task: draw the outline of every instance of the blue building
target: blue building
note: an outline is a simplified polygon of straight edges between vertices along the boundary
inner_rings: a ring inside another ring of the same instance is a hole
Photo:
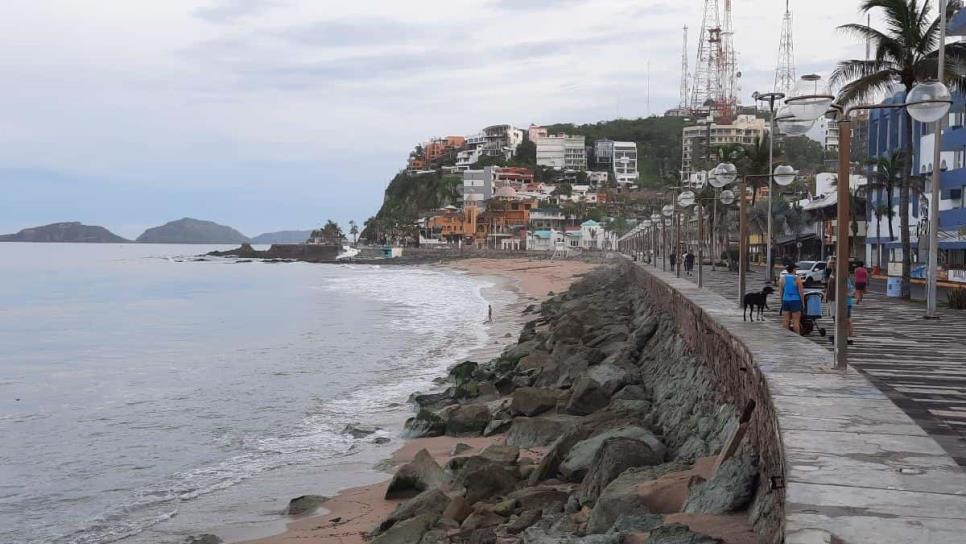
[[[946,269],[953,269],[949,279],[961,279],[966,282],[966,227],[966,203],[963,198],[966,187],[966,131],[964,127],[964,112],[966,108],[966,95],[956,93],[942,141],[941,160],[942,175],[941,179],[939,263]],[[913,150],[912,173],[922,178],[921,191],[914,190],[910,192],[909,218],[913,268],[913,277],[925,277],[925,262],[928,257],[928,213],[935,137],[932,124],[925,125],[913,121]],[[901,274],[901,259],[899,192],[897,187],[892,196],[894,241],[889,238],[888,217],[883,217],[880,224],[873,210],[888,201],[885,188],[874,187],[868,191],[868,214],[867,261],[895,275]],[[889,156],[903,147],[905,115],[901,108],[871,111],[869,117],[868,155],[870,159]],[[905,101],[905,92],[899,92],[882,103],[899,105]],[[874,180],[873,167],[869,167],[870,179]]]

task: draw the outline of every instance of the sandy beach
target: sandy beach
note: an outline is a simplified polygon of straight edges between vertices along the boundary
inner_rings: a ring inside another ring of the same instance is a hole
[[[509,288],[517,293],[517,302],[494,309],[494,322],[491,326],[491,335],[497,338],[492,345],[473,353],[473,358],[482,359],[497,355],[510,340],[514,340],[523,324],[521,313],[525,306],[542,301],[550,294],[565,291],[577,278],[599,265],[578,261],[556,261],[520,259],[468,259],[449,263],[446,266],[472,274],[502,280],[500,288]],[[391,475],[387,472],[385,481],[372,485],[345,489],[324,503],[322,509],[316,514],[291,520],[284,533],[268,537],[244,541],[250,544],[360,544],[365,542],[365,535],[402,502],[385,500],[384,495]],[[491,443],[504,443],[504,434],[486,438],[464,438],[442,437],[407,440],[403,446],[396,450],[389,461],[393,468],[410,461],[419,450],[426,449],[441,464],[449,460],[452,447],[460,442],[473,448],[460,455],[475,454]],[[544,452],[536,450],[520,452],[524,457],[539,458]]]

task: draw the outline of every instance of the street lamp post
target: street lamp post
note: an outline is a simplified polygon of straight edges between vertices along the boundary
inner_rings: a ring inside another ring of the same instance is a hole
[[[929,123],[938,121],[947,115],[952,102],[948,90],[941,82],[927,82],[917,85],[906,98],[906,104],[856,105],[848,108],[843,104],[833,104],[835,97],[828,92],[817,75],[804,76],[786,101],[787,114],[781,120],[792,131],[803,135],[820,117],[828,113],[834,115],[839,127],[839,165],[837,193],[836,257],[835,284],[836,302],[835,367],[845,371],[848,361],[848,306],[849,246],[850,166],[851,122],[850,117],[853,112],[880,109],[907,109],[911,118],[921,123]],[[934,163],[934,168],[938,169],[939,165]]]
[[[753,98],[757,101],[763,101],[768,103],[770,115],[769,128],[769,163],[768,172],[772,172],[774,167],[774,135],[776,128],[775,104],[786,96],[782,93],[772,92],[770,93],[754,93]],[[768,283],[772,283],[773,275],[772,260],[773,212],[772,199],[773,201],[771,178],[769,179],[766,251],[766,273],[765,278]]]
[[[927,308],[926,319],[938,319],[937,304],[938,256],[939,205],[941,177],[941,150],[943,121],[946,117],[945,113],[940,119],[936,121],[933,160],[932,180],[929,219],[930,223],[929,234],[929,245],[927,285]],[[940,34],[937,76],[937,84],[941,86],[944,80],[945,58],[946,24],[947,15],[945,1],[940,7]]]

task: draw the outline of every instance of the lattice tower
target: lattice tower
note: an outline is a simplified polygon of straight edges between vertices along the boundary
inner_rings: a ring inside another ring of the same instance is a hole
[[[718,0],[705,0],[704,13],[698,43],[698,49],[694,71],[694,81],[691,91],[690,109],[694,112],[712,110],[722,95],[720,74],[722,50]]]
[[[737,54],[734,47],[734,36],[732,10],[732,0],[725,0],[723,23],[721,33],[721,55],[719,60],[720,96],[717,100],[718,106],[718,115],[723,123],[729,123],[736,117],[740,94],[739,81],[740,75],[737,64]]]
[[[788,94],[794,86],[796,81],[793,38],[793,19],[792,14],[789,8],[789,1],[786,0],[786,9],[783,20],[781,37],[780,39],[778,63],[776,71],[774,88],[775,92]]]

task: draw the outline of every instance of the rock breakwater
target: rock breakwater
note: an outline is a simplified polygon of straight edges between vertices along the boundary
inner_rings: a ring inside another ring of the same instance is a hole
[[[370,534],[375,544],[413,543],[590,544],[633,542],[666,543],[742,543],[760,540],[751,527],[768,513],[767,491],[759,487],[758,454],[746,443],[730,449],[734,455],[718,457],[740,425],[737,407],[721,401],[711,374],[693,357],[671,319],[654,311],[625,268],[610,265],[591,272],[564,292],[527,311],[531,317],[516,343],[494,360],[481,363],[467,361],[452,368],[446,392],[412,395],[419,411],[405,425],[409,436],[492,436],[495,443],[474,455],[456,455],[441,463],[424,450],[398,469],[387,490],[387,498],[408,498]]]

